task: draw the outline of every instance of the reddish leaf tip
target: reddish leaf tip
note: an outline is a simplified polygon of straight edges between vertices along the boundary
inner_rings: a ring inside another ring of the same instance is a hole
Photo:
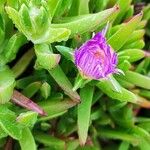
[[[114,8],[116,11],[120,10],[120,8],[118,4],[117,3],[114,7]]]
[[[150,57],[150,52],[148,51],[144,51],[145,58],[146,57]]]
[[[19,105],[20,106],[21,106],[29,110],[35,111],[36,112],[42,116],[46,116],[47,114],[43,109],[34,102],[19,92],[15,90],[11,99],[13,100],[11,101]]]

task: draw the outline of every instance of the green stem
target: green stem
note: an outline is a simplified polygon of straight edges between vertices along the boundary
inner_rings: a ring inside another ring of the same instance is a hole
[[[30,49],[30,50],[26,52],[18,62],[13,66],[12,71],[14,72],[15,78],[19,77],[26,69],[27,67],[30,63],[34,56],[34,52],[33,49]]]

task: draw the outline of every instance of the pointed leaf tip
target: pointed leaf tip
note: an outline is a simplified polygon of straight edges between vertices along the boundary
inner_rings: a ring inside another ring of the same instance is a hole
[[[120,9],[119,5],[117,4],[114,6],[115,10],[119,11]]]
[[[19,92],[15,90],[11,99],[12,99],[12,103],[13,102],[29,110],[30,110],[34,111],[43,116],[47,116],[47,113],[39,106],[31,100],[26,97]]]

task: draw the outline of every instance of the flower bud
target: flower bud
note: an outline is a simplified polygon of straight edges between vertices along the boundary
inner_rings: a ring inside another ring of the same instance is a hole
[[[116,67],[118,60],[117,55],[110,46],[109,44],[108,46],[105,36],[105,30],[102,30],[104,31],[98,33],[91,39],[86,42],[78,49],[76,49],[74,54],[75,64],[83,78],[90,79],[94,79],[98,80],[98,79],[107,77],[108,75],[116,72]]]

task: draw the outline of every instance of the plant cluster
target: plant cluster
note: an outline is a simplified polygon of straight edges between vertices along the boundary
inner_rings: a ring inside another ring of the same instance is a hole
[[[150,150],[150,68],[150,30],[150,5],[139,1],[125,0],[1,0],[0,3],[0,149],[29,150],[100,150]]]

